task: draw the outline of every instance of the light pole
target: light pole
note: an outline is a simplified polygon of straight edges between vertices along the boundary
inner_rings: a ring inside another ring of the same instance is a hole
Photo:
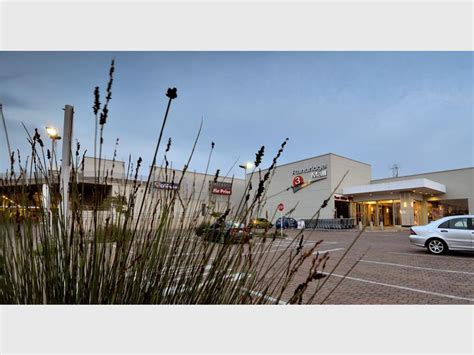
[[[247,175],[247,170],[249,170],[253,168],[254,166],[254,164],[250,161],[243,164],[239,165],[240,168],[244,169],[244,184],[245,188],[244,191],[244,195],[246,194],[247,188],[247,183],[246,179]],[[244,207],[247,208],[247,206]]]
[[[247,174],[247,170],[253,169],[254,165],[252,162],[247,162],[244,164],[239,165],[240,168],[244,169],[244,176],[245,186],[247,186],[246,178]]]
[[[10,144],[8,133],[6,125],[5,117],[3,113],[3,107],[1,102],[0,104],[0,114],[2,117],[3,124],[6,140],[9,156],[8,162],[9,161],[10,161],[12,153],[11,149]]]
[[[52,143],[51,150],[50,162],[49,177],[49,184],[47,183],[43,184],[42,192],[43,194],[43,198],[44,204],[48,212],[51,229],[52,227],[52,222],[51,197],[51,192],[53,177],[53,160],[55,160],[55,151],[56,141],[62,139],[59,135],[59,131],[54,127],[46,127],[46,131]]]

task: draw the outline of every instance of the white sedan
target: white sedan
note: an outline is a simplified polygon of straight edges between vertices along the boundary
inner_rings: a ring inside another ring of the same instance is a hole
[[[474,215],[463,215],[461,216],[453,216],[445,217],[430,223],[424,226],[414,226],[410,228],[410,234],[409,238],[411,243],[421,247],[425,247],[433,254],[441,254],[445,253],[449,250],[470,251],[474,251]]]

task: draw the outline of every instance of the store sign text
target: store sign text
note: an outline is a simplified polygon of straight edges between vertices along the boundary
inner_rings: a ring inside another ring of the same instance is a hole
[[[212,194],[221,195],[231,195],[232,193],[232,183],[209,181],[210,187],[210,191]]]
[[[326,178],[327,176],[327,164],[322,164],[322,165],[306,167],[301,169],[296,169],[292,171],[292,175],[295,176],[303,174],[311,173],[311,179],[317,179]]]
[[[164,190],[178,190],[179,186],[177,183],[171,182],[166,182],[156,181],[155,180],[154,185],[157,189]]]

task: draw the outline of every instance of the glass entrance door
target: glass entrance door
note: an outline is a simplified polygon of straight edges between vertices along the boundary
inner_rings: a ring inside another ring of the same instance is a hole
[[[381,200],[379,201],[368,201],[360,202],[356,203],[356,214],[357,222],[361,221],[363,225],[369,225],[372,221],[374,226],[379,225],[381,222],[385,226],[401,225],[400,200]],[[378,215],[378,221],[376,220]]]

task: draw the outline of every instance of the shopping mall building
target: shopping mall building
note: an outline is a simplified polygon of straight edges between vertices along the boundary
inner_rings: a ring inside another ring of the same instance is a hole
[[[277,210],[278,205],[282,203],[284,207],[283,213],[294,209],[291,213],[292,218],[308,220],[312,218],[320,205],[334,192],[327,205],[320,213],[320,218],[327,219],[353,218],[357,224],[360,222],[365,225],[384,226],[407,226],[424,224],[447,215],[474,213],[474,167],[373,180],[371,176],[371,165],[331,153],[277,166],[266,194],[266,210],[271,213]],[[280,216],[278,211],[274,219]],[[252,180],[258,179],[254,174]],[[247,180],[252,175],[247,174]]]
[[[371,176],[371,165],[334,154],[326,154],[278,166],[272,173],[270,182],[261,200],[263,207],[259,212],[260,217],[267,217],[274,222],[282,214],[301,220],[312,221],[318,208],[330,197],[326,206],[320,210],[319,219],[338,222],[342,219],[350,219],[351,225],[358,224],[380,226],[407,226],[424,224],[447,215],[468,213],[474,214],[474,167],[373,180]],[[217,179],[212,175],[193,172],[188,172],[178,185],[182,172],[178,170],[164,170],[155,166],[151,178],[152,186],[145,195],[146,177],[138,178],[137,200],[145,199],[150,205],[168,191],[179,190],[181,198],[203,218],[216,210],[236,209],[244,197],[245,187],[251,179],[253,187],[259,186],[258,178],[267,171],[248,173],[245,179],[226,177]],[[78,178],[85,210],[94,205],[94,193],[97,189],[97,184],[101,185],[100,204],[118,195],[128,196],[133,186],[123,161],[103,160],[101,166],[101,181],[97,181],[94,174],[94,159],[86,157],[84,167]],[[19,187],[1,183],[0,188],[3,208],[7,207],[16,200],[15,195]],[[43,180],[28,183],[30,204],[45,194]],[[285,207],[280,213],[277,208],[281,203]],[[175,213],[182,213],[177,206]]]

